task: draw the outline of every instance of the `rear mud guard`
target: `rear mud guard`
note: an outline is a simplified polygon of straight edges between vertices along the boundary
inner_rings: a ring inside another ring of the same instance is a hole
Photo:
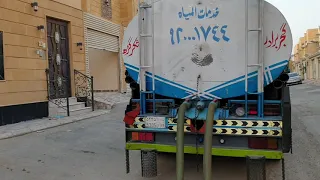
[[[130,173],[130,161],[129,150],[125,150],[125,154],[126,166],[126,172],[127,174]]]
[[[157,151],[155,150],[150,150],[145,149],[141,150],[141,165],[142,177],[150,178],[158,176],[157,175]]]
[[[291,155],[292,153],[292,137],[291,118],[291,104],[290,95],[290,91],[289,87],[283,87],[282,92],[282,99],[283,117],[283,132],[282,143],[283,153],[289,153],[291,150]]]
[[[284,159],[278,160],[268,160],[263,156],[247,156],[246,158],[247,176],[247,180],[285,180],[285,168]]]
[[[247,156],[246,158],[247,176],[247,180],[266,180],[266,160],[264,156]]]

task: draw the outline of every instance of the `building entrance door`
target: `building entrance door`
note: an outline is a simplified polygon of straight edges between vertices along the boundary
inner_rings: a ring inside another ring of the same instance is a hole
[[[67,22],[50,18],[47,18],[47,41],[48,46],[49,76],[49,99],[54,99],[66,97],[71,97],[70,69],[69,41],[68,36],[68,24]]]

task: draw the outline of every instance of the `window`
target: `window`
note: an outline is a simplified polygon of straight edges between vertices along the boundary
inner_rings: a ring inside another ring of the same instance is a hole
[[[4,80],[4,63],[3,48],[3,32],[0,31],[0,80]]]
[[[102,0],[102,7],[101,5],[102,11],[102,17],[110,20],[112,19],[112,13],[111,0]]]

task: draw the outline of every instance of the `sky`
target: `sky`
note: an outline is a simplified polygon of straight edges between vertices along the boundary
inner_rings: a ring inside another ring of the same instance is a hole
[[[298,44],[299,37],[303,36],[307,29],[318,28],[320,25],[320,12],[319,14],[320,6],[320,0],[265,0],[272,4],[280,10],[287,20],[290,26],[292,32],[293,40],[293,47],[297,42]]]

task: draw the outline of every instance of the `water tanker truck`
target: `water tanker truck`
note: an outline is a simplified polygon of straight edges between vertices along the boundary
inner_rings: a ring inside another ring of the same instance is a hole
[[[284,153],[288,153],[292,150],[291,113],[290,93],[286,83],[288,76],[286,72],[292,49],[292,35],[289,25],[282,13],[271,4],[261,0],[146,0],[139,3],[138,13],[132,20],[127,27],[124,34],[121,51],[126,69],[126,81],[130,86],[132,93],[132,97],[126,108],[124,120],[125,125],[126,157],[127,174],[130,170],[129,152],[133,150],[141,151],[141,168],[143,177],[150,177],[157,176],[157,153],[176,153],[176,179],[180,180],[184,179],[184,154],[203,154],[203,179],[212,180],[212,156],[238,158],[243,158],[247,166],[246,178],[251,180],[270,179],[285,179],[284,166]],[[280,165],[272,170],[267,170],[270,162]]]

